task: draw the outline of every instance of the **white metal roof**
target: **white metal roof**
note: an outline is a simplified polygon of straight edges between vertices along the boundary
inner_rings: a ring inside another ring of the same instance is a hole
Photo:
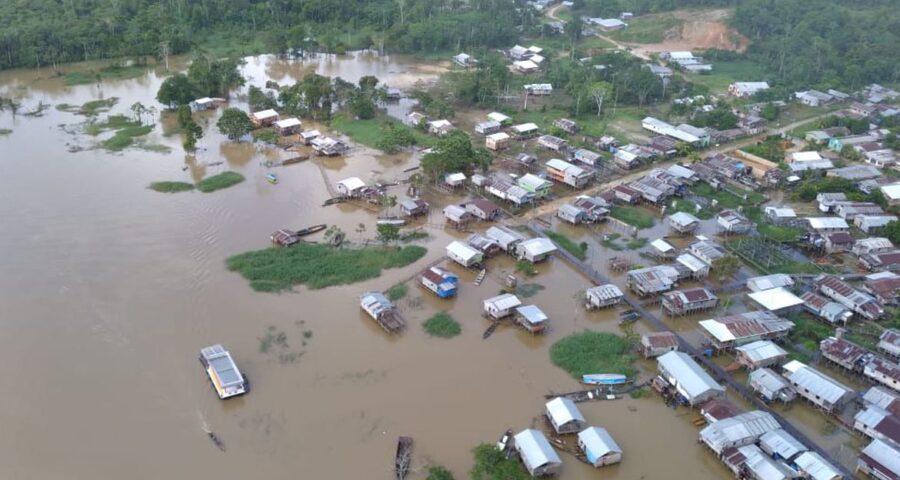
[[[453,241],[446,247],[446,251],[456,257],[468,261],[480,257],[482,254],[465,243],[458,241]]]
[[[786,351],[773,342],[766,340],[759,340],[748,344],[737,347],[736,350],[740,351],[753,361],[756,362],[787,355]]]
[[[780,287],[793,286],[794,282],[790,275],[778,273],[774,274],[754,277],[747,280],[747,286],[751,291],[756,292]]]
[[[585,449],[589,450],[594,458],[598,458],[611,453],[622,453],[622,450],[605,428],[597,427],[589,427],[578,434],[578,438],[585,447]]]
[[[686,393],[690,400],[710,390],[716,390],[724,392],[724,388],[719,384],[688,355],[682,352],[674,351],[658,357],[657,361],[660,367],[666,371],[669,375],[675,379],[678,388]]]
[[[534,429],[527,429],[517,433],[514,437],[514,441],[517,449],[522,456],[522,460],[531,470],[545,464],[561,464],[561,460],[544,436],[542,432]]]
[[[278,116],[278,114],[275,110],[271,109],[266,110],[255,112],[252,114],[255,118],[260,119],[270,118],[273,117]]]
[[[343,186],[349,191],[353,191],[366,186],[365,182],[363,182],[360,178],[356,177],[351,177],[340,181],[339,180],[338,184]]]
[[[828,402],[834,404],[849,394],[853,394],[854,390],[847,387],[828,376],[796,360],[792,360],[783,366],[785,373],[785,377],[790,381],[798,385],[800,389],[806,390]]]
[[[843,478],[839,470],[823,458],[817,453],[812,451],[808,451],[799,455],[793,462],[813,480],[833,480]]]
[[[301,121],[295,117],[286,119],[275,122],[275,126],[278,128],[288,128],[297,126],[301,126]]]
[[[535,305],[527,305],[516,308],[517,313],[523,317],[529,324],[536,325],[544,322],[549,319],[546,314]]]
[[[747,439],[756,439],[768,432],[781,428],[779,424],[772,415],[767,412],[756,410],[720,420],[709,425],[700,432],[700,438],[719,454],[725,448],[736,443],[740,443]]]
[[[585,422],[586,420],[572,400],[564,397],[557,397],[546,403],[545,407],[548,413],[553,419],[556,425],[563,425],[572,421],[576,421]]]
[[[656,239],[650,243],[651,246],[663,253],[671,251],[676,248],[670,244],[662,239]]]
[[[485,305],[493,305],[499,310],[506,310],[520,306],[521,302],[518,297],[512,294],[507,293],[483,300]]]
[[[766,452],[776,453],[785,459],[790,459],[798,454],[808,450],[806,446],[783,429],[778,429],[766,433],[760,437],[760,445]]]
[[[551,253],[558,250],[551,240],[543,237],[538,237],[536,238],[529,239],[520,243],[520,247],[533,257]]]
[[[748,296],[757,303],[767,310],[774,311],[801,305],[805,302],[784,287],[778,287],[771,289],[749,293]]]

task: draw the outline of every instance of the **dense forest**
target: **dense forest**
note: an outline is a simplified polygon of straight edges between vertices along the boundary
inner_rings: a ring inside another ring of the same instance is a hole
[[[66,62],[127,55],[151,57],[185,52],[214,36],[225,41],[260,41],[271,51],[282,51],[288,48],[313,48],[330,51],[375,46],[397,51],[418,52],[485,46],[504,46],[514,42],[518,34],[517,26],[536,22],[534,9],[516,7],[520,0],[135,0],[0,0],[0,69],[24,66],[43,66]]]

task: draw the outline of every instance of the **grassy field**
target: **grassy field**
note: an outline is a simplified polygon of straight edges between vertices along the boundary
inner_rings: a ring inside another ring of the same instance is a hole
[[[579,244],[565,235],[552,230],[547,229],[543,231],[548,237],[561,247],[582,261],[587,258],[587,244],[583,242]]]
[[[250,282],[250,287],[257,291],[274,292],[289,290],[295,285],[305,284],[312,289],[324,288],[335,285],[349,284],[378,277],[383,269],[398,268],[414,263],[425,255],[426,248],[418,246],[408,246],[400,248],[389,248],[335,249],[325,245],[303,243],[287,248],[271,248],[248,252],[230,257],[225,263],[228,269],[239,273]]]
[[[136,78],[141,76],[147,72],[150,67],[145,65],[131,65],[127,66],[121,65],[112,65],[96,70],[70,72],[63,75],[64,83],[69,86],[89,84],[105,80],[122,80]]]
[[[625,338],[611,333],[586,331],[582,333],[570,335],[558,341],[551,346],[550,351],[551,361],[574,377],[580,379],[583,374],[610,373],[616,373],[631,376],[636,372],[633,366],[636,357],[630,352],[631,345]]]
[[[427,333],[431,336],[442,338],[451,338],[461,334],[461,327],[459,323],[448,314],[443,311],[432,316],[423,323],[423,327]]]
[[[209,193],[233,186],[244,181],[246,177],[236,172],[227,171],[204,179],[197,183],[196,188],[203,193]]]
[[[715,61],[715,59],[708,59],[711,61],[713,70],[710,74],[690,74],[686,76],[693,82],[707,87],[714,93],[719,93],[727,91],[728,86],[732,83],[740,81],[759,81],[763,80],[765,71],[761,65],[751,61],[746,60],[724,61]]]
[[[642,229],[651,228],[655,223],[655,218],[638,207],[628,206],[614,206],[610,212],[610,216],[635,227]]]
[[[161,181],[151,183],[148,188],[161,193],[175,193],[193,190],[196,187],[192,184],[184,182],[172,181]]]
[[[628,26],[624,29],[611,33],[609,37],[625,42],[646,44],[655,43],[660,43],[666,40],[666,32],[672,30],[680,31],[685,20],[671,16],[651,15],[644,17],[635,17],[628,21]]]

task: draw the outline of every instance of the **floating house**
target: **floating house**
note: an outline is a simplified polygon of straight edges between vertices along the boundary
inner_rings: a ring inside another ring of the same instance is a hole
[[[274,122],[274,126],[280,135],[284,136],[293,135],[299,132],[302,125],[302,123],[299,119],[295,117],[285,119]]]
[[[606,429],[598,427],[589,427],[578,433],[578,445],[585,455],[588,462],[595,467],[600,467],[621,462],[622,454],[622,450],[611,436]]]
[[[699,439],[720,456],[727,448],[736,448],[755,443],[760,437],[767,433],[782,428],[777,420],[767,412],[756,410],[715,422],[701,430]]]
[[[516,308],[516,315],[515,319],[517,323],[527,330],[532,333],[541,333],[545,328],[549,318],[541,309],[534,305],[527,305]]]
[[[497,320],[501,319],[513,314],[516,308],[521,306],[521,302],[517,296],[507,293],[492,297],[483,301],[484,312],[491,318]]]
[[[571,204],[562,204],[557,210],[556,216],[566,222],[576,225],[585,222],[587,218],[587,212],[578,207]]]
[[[755,391],[765,400],[769,402],[778,400],[786,403],[794,400],[796,393],[788,381],[769,368],[760,368],[751,372],[749,376],[749,386]]]
[[[668,224],[672,230],[682,235],[692,233],[699,226],[700,220],[695,216],[685,212],[677,212],[667,217]]]
[[[521,260],[526,260],[532,263],[537,263],[545,260],[558,249],[551,240],[543,237],[537,237],[531,239],[525,240],[517,244],[515,249],[517,258]]]
[[[670,315],[677,316],[686,315],[703,310],[714,308],[718,305],[719,298],[711,291],[705,288],[701,287],[667,292],[662,295],[662,305],[665,311]]]
[[[726,316],[719,319],[704,320],[699,322],[701,332],[709,341],[712,347],[718,350],[730,350],[738,346],[761,340],[773,340],[786,337],[794,326],[793,322],[779,317],[769,312],[755,311]]]
[[[206,371],[220,399],[225,399],[244,394],[248,391],[248,384],[233,360],[230,354],[222,345],[217,344],[201,349],[200,354],[200,360]]]
[[[382,292],[373,291],[364,293],[360,297],[360,305],[363,310],[380,325],[383,329],[389,333],[396,333],[403,329],[405,325],[399,316],[394,305]]]
[[[551,159],[546,164],[546,172],[551,179],[575,188],[584,188],[593,178],[593,173],[584,169],[559,159]]]
[[[534,429],[527,429],[518,433],[513,437],[515,448],[525,467],[529,474],[536,477],[538,476],[553,475],[557,474],[561,471],[562,463],[559,457],[553,449],[542,432]]]
[[[793,387],[798,394],[826,412],[830,412],[843,406],[855,396],[855,391],[847,387],[828,376],[796,360],[792,360],[783,366],[784,376]]]
[[[456,296],[458,288],[458,277],[448,270],[438,267],[430,267],[423,272],[419,278],[420,284],[427,289],[431,291],[441,298],[450,298]]]
[[[450,259],[467,268],[475,268],[481,266],[484,260],[483,254],[477,250],[462,242],[458,241],[452,241],[446,248],[447,255]]]
[[[609,307],[620,303],[624,298],[624,294],[619,287],[613,284],[606,284],[588,288],[585,292],[585,298],[586,302],[585,307],[590,310]]]
[[[476,198],[464,204],[466,210],[474,216],[485,221],[494,221],[503,211],[494,203],[482,198]]]
[[[516,251],[516,246],[526,239],[523,235],[516,231],[501,225],[491,226],[485,233],[485,236],[496,241],[502,250],[512,254]]]
[[[710,399],[725,396],[725,390],[688,355],[682,352],[674,351],[665,354],[657,358],[659,372],[663,379],[670,384],[685,401],[692,406],[696,406]]]
[[[358,198],[362,196],[366,188],[366,184],[359,177],[352,177],[339,181],[336,186],[339,195],[346,198]]]
[[[499,151],[505,149],[509,147],[510,139],[511,137],[507,133],[501,132],[491,134],[487,135],[485,139],[485,147],[490,150],[495,151]]]
[[[641,335],[640,349],[645,358],[654,358],[673,351],[677,351],[679,347],[677,337],[673,332],[652,332]]]
[[[399,208],[403,216],[410,217],[415,217],[425,215],[428,213],[429,208],[429,204],[423,200],[419,199],[407,199],[399,202]]]
[[[742,365],[751,370],[755,370],[762,367],[766,367],[780,364],[788,357],[788,352],[773,342],[768,340],[759,340],[735,348],[737,362]]]
[[[586,420],[573,401],[565,397],[556,397],[545,404],[545,415],[557,434],[565,434],[576,433],[582,430],[586,427]]]
[[[626,282],[628,287],[638,295],[643,296],[661,293],[670,290],[674,288],[679,278],[679,271],[674,267],[667,265],[658,265],[630,271],[626,273]]]
[[[271,109],[259,111],[251,114],[250,117],[251,122],[257,127],[267,127],[272,126],[275,122],[279,120],[279,114],[275,110]]]

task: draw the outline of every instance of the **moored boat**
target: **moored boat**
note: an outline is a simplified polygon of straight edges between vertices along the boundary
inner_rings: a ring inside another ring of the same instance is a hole
[[[628,379],[625,375],[617,374],[586,374],[582,376],[582,383],[590,385],[614,385],[627,383]]]

